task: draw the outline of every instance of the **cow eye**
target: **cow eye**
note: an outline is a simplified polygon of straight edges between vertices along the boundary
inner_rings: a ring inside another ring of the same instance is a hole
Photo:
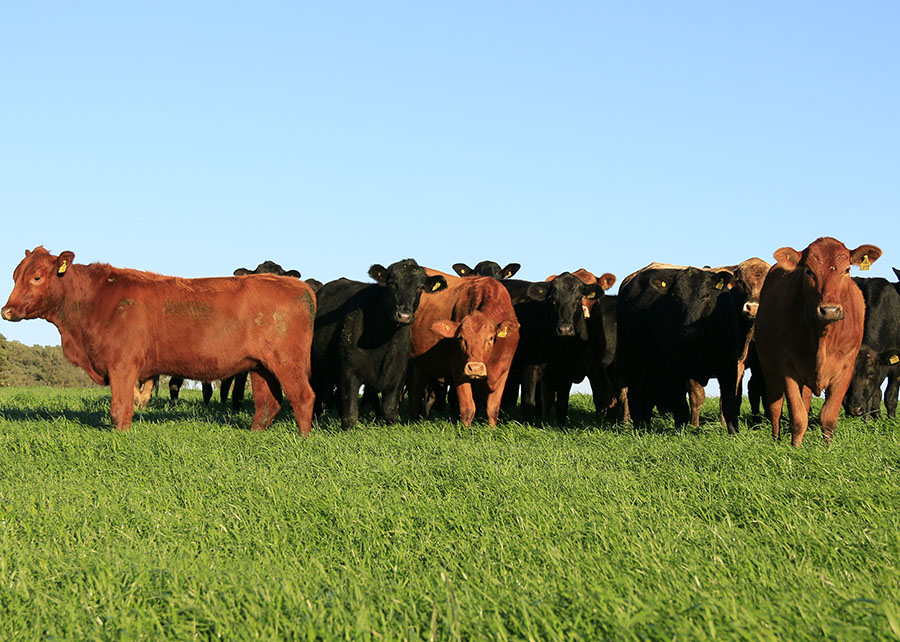
[[[33,277],[32,281],[35,283],[40,282],[42,277],[38,275],[37,275]]]

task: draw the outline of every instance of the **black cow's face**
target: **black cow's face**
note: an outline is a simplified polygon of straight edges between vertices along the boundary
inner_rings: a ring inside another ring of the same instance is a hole
[[[12,321],[40,318],[58,306],[62,292],[62,279],[66,276],[74,258],[74,254],[70,251],[63,252],[58,256],[54,256],[41,246],[32,251],[26,250],[25,256],[13,273],[14,287],[5,306],[0,313],[5,320]]]
[[[724,292],[733,275],[727,271],[716,272],[692,267],[683,269],[668,271],[651,279],[650,285],[658,291],[669,297],[675,307],[680,327],[684,336],[689,337],[697,333],[702,322],[711,316],[718,302],[718,297]]]
[[[881,396],[880,385],[886,373],[880,366],[882,360],[880,355],[868,346],[863,345],[858,353],[851,382],[843,401],[843,406],[846,413],[851,416],[863,416],[880,415]],[[890,354],[886,358],[890,359]]]
[[[300,279],[301,275],[300,272],[296,270],[285,271],[280,265],[270,260],[267,260],[258,265],[256,269],[252,270],[245,268],[239,268],[234,271],[234,276],[241,276],[251,274],[273,274],[281,276],[288,276]]]
[[[501,268],[499,264],[493,261],[482,261],[475,265],[474,269],[463,263],[457,263],[452,266],[455,272],[460,276],[485,276],[497,279],[507,279],[512,277],[520,268],[520,264],[516,263],[510,263],[505,268]]]
[[[584,316],[582,298],[595,299],[603,295],[603,291],[601,287],[595,284],[587,284],[567,271],[548,282],[534,283],[527,288],[526,295],[529,299],[537,301],[547,301],[557,336],[564,337],[577,337],[583,340],[587,340],[587,328]]]
[[[391,264],[386,268],[377,264],[370,267],[369,275],[387,290],[387,303],[390,316],[397,323],[403,325],[411,324],[414,320],[414,316],[423,292],[428,293],[436,292],[447,287],[446,279],[440,275],[428,276],[423,268],[412,259],[408,259]]]

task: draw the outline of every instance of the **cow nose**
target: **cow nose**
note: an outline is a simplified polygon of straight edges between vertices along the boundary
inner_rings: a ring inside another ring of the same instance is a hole
[[[559,325],[557,328],[557,332],[558,336],[574,336],[575,332],[574,325],[570,324],[566,324],[564,325]]]
[[[395,314],[395,319],[397,323],[404,324],[409,324],[413,321],[413,316],[411,312],[401,311],[397,310]]]
[[[11,307],[3,307],[0,312],[0,316],[4,319],[8,321],[14,321],[14,315]]]
[[[749,301],[744,304],[743,308],[743,312],[748,316],[752,318],[756,316],[758,311],[758,302],[749,302]]]
[[[483,378],[487,376],[486,367],[484,363],[480,362],[467,362],[464,369],[464,373],[467,377],[474,378]]]
[[[829,323],[840,320],[844,318],[843,310],[841,305],[821,305],[818,309],[818,315],[820,319],[826,323]]]

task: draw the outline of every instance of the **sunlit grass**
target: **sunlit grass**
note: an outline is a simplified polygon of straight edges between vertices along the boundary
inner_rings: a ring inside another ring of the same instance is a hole
[[[368,420],[346,433],[327,415],[306,439],[298,437],[291,413],[283,413],[266,433],[250,433],[252,405],[236,415],[215,404],[205,409],[193,391],[178,405],[155,399],[125,434],[109,430],[109,390],[0,389],[0,639],[482,639],[590,640],[603,639],[897,639],[900,635],[900,431],[894,419],[871,423],[842,419],[830,448],[812,428],[800,450],[773,441],[765,428],[729,436],[715,423],[717,399],[707,403],[702,427],[677,430],[660,418],[651,432],[595,424],[587,396],[574,397],[571,428],[531,427],[507,420],[494,429],[479,421],[470,429],[445,419],[387,427]]]

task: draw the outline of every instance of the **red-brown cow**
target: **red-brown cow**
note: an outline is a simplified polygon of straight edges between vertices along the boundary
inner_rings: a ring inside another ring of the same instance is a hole
[[[451,381],[456,390],[461,420],[466,426],[471,424],[476,411],[472,388],[473,384],[486,386],[487,392],[486,411],[489,425],[494,427],[498,418],[502,394],[519,338],[519,328],[509,294],[499,281],[489,277],[457,277],[428,268],[427,274],[445,276],[448,288],[422,298],[411,330],[413,374],[409,395],[411,417],[417,420],[421,415],[425,385],[431,379]]]
[[[69,361],[82,367],[96,383],[111,386],[111,419],[117,430],[128,430],[133,416],[133,385],[163,372],[210,382],[250,369],[253,384],[255,411],[252,429],[266,429],[281,406],[281,388],[293,407],[300,433],[306,435],[310,429],[314,396],[309,383],[311,338],[316,305],[312,288],[297,279],[268,275],[216,278],[184,279],[99,264],[73,265],[74,254],[68,250],[56,257],[40,246],[27,254],[14,273],[14,288],[1,314],[8,321],[42,318],[56,325],[61,334],[63,353]]]
[[[765,404],[775,439],[779,438],[783,400],[786,395],[791,417],[792,445],[800,447],[808,424],[811,396],[825,391],[825,401],[819,416],[826,444],[833,438],[842,401],[850,382],[863,335],[865,307],[862,293],[849,275],[851,265],[866,267],[880,257],[882,250],[872,245],[863,245],[851,251],[841,242],[830,237],[816,239],[802,253],[790,247],[779,248],[774,254],[777,264],[770,269],[761,292],[755,331],[756,346],[765,381]]]

